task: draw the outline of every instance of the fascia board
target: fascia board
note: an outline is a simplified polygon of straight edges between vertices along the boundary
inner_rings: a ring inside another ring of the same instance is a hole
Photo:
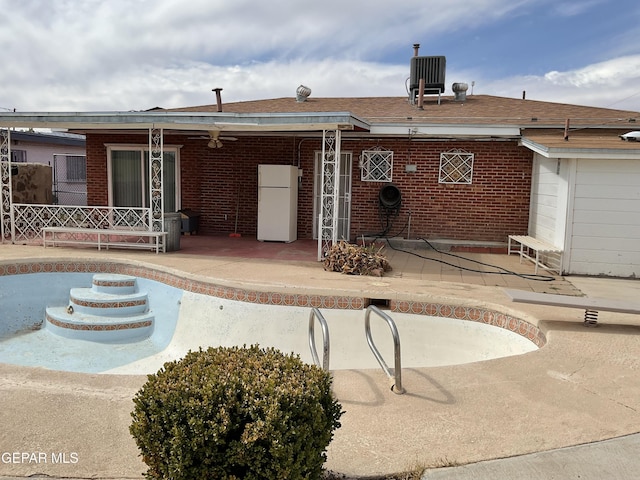
[[[33,113],[14,112],[10,113],[0,113],[0,127],[11,128],[54,128],[77,129],[127,129],[160,128],[179,130],[224,130],[247,131],[284,131],[351,130],[358,128],[368,130],[368,124],[348,113],[343,112],[329,113],[295,114],[242,114],[230,113],[150,112],[92,112],[74,113],[70,112],[56,113]]]
[[[414,137],[506,137],[511,138],[520,136],[520,127],[510,126],[480,125],[466,125],[454,124],[432,125],[418,125],[414,123],[408,123],[404,124],[372,124],[370,132],[373,135],[379,135],[402,136],[410,135]]]

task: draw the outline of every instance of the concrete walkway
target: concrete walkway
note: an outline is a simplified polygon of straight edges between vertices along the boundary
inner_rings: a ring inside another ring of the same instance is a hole
[[[640,460],[637,455],[640,450],[640,435],[636,434],[609,440],[583,445],[498,460],[485,461],[462,466],[428,470],[422,475],[421,480],[504,480],[527,479],[562,480],[574,479],[585,480],[626,480],[640,478]]]
[[[341,426],[328,450],[327,468],[348,478],[379,477],[404,471],[425,470],[424,478],[594,478],[601,470],[587,469],[588,462],[573,463],[562,458],[582,458],[565,448],[598,442],[585,450],[588,455],[605,454],[604,464],[621,466],[600,478],[634,478],[638,465],[619,461],[618,454],[634,447],[640,427],[640,320],[637,316],[602,312],[598,328],[584,328],[580,310],[510,303],[503,287],[635,301],[640,298],[640,281],[593,278],[558,278],[546,283],[521,277],[456,271],[455,267],[394,251],[390,257],[394,270],[382,278],[352,277],[324,271],[313,259],[243,258],[200,253],[187,248],[164,255],[125,251],[98,252],[93,250],[0,245],[0,264],[56,260],[74,262],[113,261],[159,270],[222,285],[259,291],[333,294],[467,304],[500,311],[528,320],[544,331],[548,341],[543,348],[530,354],[458,366],[407,369],[403,374],[404,396],[390,393],[386,376],[379,370],[335,371],[334,390],[345,411]],[[48,463],[0,463],[0,478],[64,478],[141,478],[144,468],[128,430],[133,396],[146,379],[141,376],[85,375],[0,364],[0,453],[45,453]],[[463,254],[522,273],[532,273],[533,268],[512,256]],[[561,465],[581,467],[578,477]],[[506,473],[481,469],[494,463]],[[539,476],[540,464],[552,469]],[[451,469],[437,468],[450,465],[465,465]],[[616,442],[600,442],[624,436]]]

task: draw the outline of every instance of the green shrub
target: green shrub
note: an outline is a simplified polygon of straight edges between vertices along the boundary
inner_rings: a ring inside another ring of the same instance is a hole
[[[326,457],[326,448],[332,439],[334,430],[340,427],[341,407],[332,394],[330,374],[320,368],[303,363],[296,354],[286,355],[274,349],[262,349],[258,346],[226,348],[222,347],[190,352],[180,361],[168,362],[158,373],[151,375],[134,399],[133,421],[130,430],[148,467],[147,478],[173,480],[292,479],[311,479],[320,477]]]

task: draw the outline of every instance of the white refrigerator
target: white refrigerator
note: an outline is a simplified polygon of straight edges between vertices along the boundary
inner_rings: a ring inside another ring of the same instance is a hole
[[[298,168],[290,165],[258,165],[258,217],[257,240],[262,241],[274,241],[291,242],[297,240],[297,214],[298,192]]]

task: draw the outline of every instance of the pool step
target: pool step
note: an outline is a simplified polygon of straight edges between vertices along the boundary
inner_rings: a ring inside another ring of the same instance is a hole
[[[118,317],[93,315],[84,313],[69,312],[67,307],[51,307],[46,309],[46,328],[53,333],[67,338],[106,342],[115,342],[139,340],[150,336],[153,330],[154,315],[148,312],[137,315],[123,316]]]
[[[123,294],[104,293],[97,291],[92,288],[72,288],[70,291],[69,300],[70,304],[75,312],[96,315],[109,315],[120,316],[133,315],[144,313],[148,307],[148,300],[146,292],[139,292]]]
[[[148,309],[148,294],[138,290],[136,278],[131,276],[112,274],[95,274],[92,279],[92,287],[70,288],[69,301],[68,306],[47,307],[45,315],[45,328],[58,335],[70,338],[101,342],[120,342],[137,341],[152,334],[154,326],[154,314]]]
[[[102,273],[93,275],[92,280],[92,285],[91,289],[97,292],[116,294],[125,294],[137,292],[136,278],[132,276],[116,274],[108,274]]]

